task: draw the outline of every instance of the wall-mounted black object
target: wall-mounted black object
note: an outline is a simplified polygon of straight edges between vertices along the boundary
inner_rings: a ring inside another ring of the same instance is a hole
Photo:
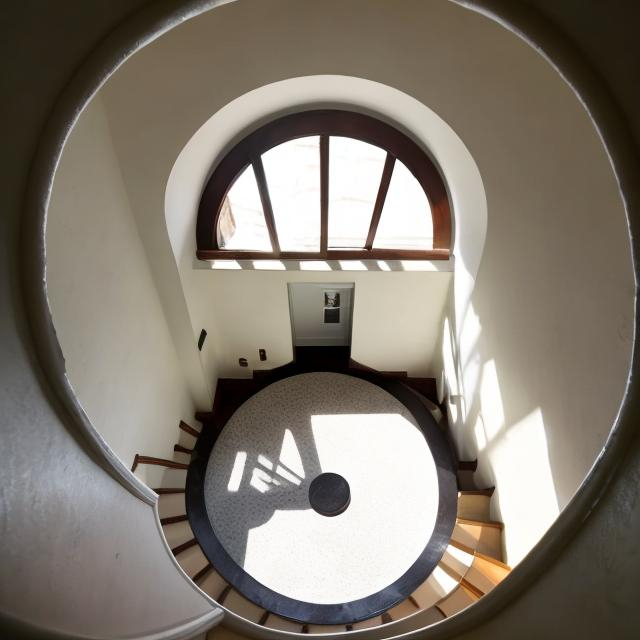
[[[340,323],[340,308],[324,307],[324,323]]]
[[[240,359],[239,357],[239,365],[242,367],[248,367],[248,362],[246,358],[241,357]]]
[[[266,361],[267,359],[266,350],[264,349],[259,349],[259,357],[260,361]]]
[[[198,347],[199,351],[201,351],[205,341],[207,334],[206,330],[202,329],[199,338],[198,343]]]

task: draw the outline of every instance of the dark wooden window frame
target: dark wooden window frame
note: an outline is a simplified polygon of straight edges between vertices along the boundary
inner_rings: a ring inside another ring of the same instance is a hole
[[[401,260],[447,260],[450,254],[451,234],[451,215],[446,186],[436,165],[414,141],[390,125],[370,116],[345,110],[312,110],[285,116],[266,124],[247,136],[228,152],[212,173],[204,189],[199,206],[196,231],[197,257],[202,260],[218,260],[222,259],[247,260],[275,259],[286,260],[361,260],[366,259]],[[280,249],[268,188],[261,157],[268,150],[284,142],[308,136],[320,136],[320,252],[285,252]],[[386,151],[387,155],[364,249],[329,249],[328,244],[329,141],[331,136],[349,137],[374,145]],[[403,162],[422,187],[430,204],[433,223],[433,250],[372,248],[396,160]],[[248,166],[252,166],[258,187],[267,227],[273,250],[267,251],[221,249],[217,241],[217,224],[225,197],[237,178]]]

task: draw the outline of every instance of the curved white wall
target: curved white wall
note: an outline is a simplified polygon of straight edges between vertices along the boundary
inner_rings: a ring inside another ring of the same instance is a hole
[[[68,140],[56,172],[47,221],[47,291],[53,319],[65,362],[67,374],[88,418],[127,468],[131,468],[136,453],[170,459],[179,435],[179,419],[191,421],[196,407],[192,393],[186,382],[130,207],[117,158],[114,152],[102,100],[97,96],[81,115]],[[136,471],[139,478],[150,485],[149,468],[143,465]]]
[[[488,225],[485,253],[469,305],[456,304],[456,315],[448,319],[454,349],[447,383],[453,393],[451,422],[462,454],[479,457],[482,476],[500,487],[493,506],[507,524],[507,549],[511,562],[522,557],[577,488],[600,450],[617,411],[628,372],[633,310],[633,281],[623,209],[606,155],[584,110],[568,87],[539,55],[494,23],[446,2],[405,2],[402,8],[382,1],[352,2],[346,15],[342,3],[329,1],[317,6],[286,1],[259,3],[242,0],[185,23],[136,55],[111,81],[103,92],[113,137],[131,203],[167,315],[173,314],[182,295],[163,217],[165,185],[177,156],[202,123],[237,97],[265,84],[299,76],[335,73],[364,78],[399,89],[440,114],[464,142],[479,167],[487,195]],[[195,354],[196,326],[192,317],[190,326],[169,322],[175,339]],[[456,293],[471,286],[456,275]],[[286,10],[287,20],[277,19]]]

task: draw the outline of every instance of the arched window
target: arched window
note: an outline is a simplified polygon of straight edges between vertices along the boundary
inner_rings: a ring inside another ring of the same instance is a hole
[[[206,185],[200,203],[197,225],[197,257],[204,260],[233,259],[357,260],[368,259],[447,259],[450,253],[451,231],[450,207],[444,182],[433,162],[415,142],[393,127],[370,116],[342,110],[314,110],[282,117],[254,131],[235,146],[216,167]]]

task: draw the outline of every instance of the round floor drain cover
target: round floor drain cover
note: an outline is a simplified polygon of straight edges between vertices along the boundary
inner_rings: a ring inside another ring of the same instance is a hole
[[[309,487],[309,501],[313,509],[319,514],[330,517],[339,515],[347,509],[350,503],[350,488],[348,483],[345,478],[338,474],[327,472],[319,475],[312,481]]]

